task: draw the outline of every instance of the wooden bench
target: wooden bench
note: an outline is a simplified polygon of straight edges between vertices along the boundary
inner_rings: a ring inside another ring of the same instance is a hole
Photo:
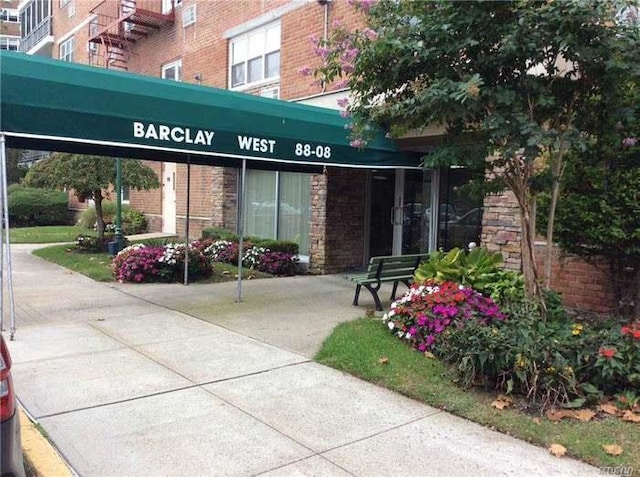
[[[393,287],[391,297],[391,301],[395,301],[395,296],[397,289],[399,283],[403,283],[408,287],[413,279],[414,272],[421,262],[428,260],[429,253],[419,254],[396,256],[383,256],[371,258],[366,273],[348,277],[357,284],[353,302],[353,306],[357,306],[361,287],[365,287],[371,294],[375,302],[376,310],[381,311],[382,305],[378,293],[382,283],[389,282],[393,282]]]

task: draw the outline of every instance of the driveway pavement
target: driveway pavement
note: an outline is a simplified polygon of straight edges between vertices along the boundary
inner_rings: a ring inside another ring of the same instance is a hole
[[[335,276],[287,278],[244,282],[244,301],[237,304],[235,283],[203,285],[152,285],[100,284],[30,255],[31,246],[16,245],[13,254],[17,325],[16,341],[8,343],[14,360],[13,372],[19,399],[78,474],[85,476],[250,476],[349,476],[580,476],[601,475],[597,469],[573,460],[554,458],[545,450],[482,427],[316,363],[310,359],[335,324],[364,314],[368,301],[359,308],[350,307],[354,287],[347,281]]]

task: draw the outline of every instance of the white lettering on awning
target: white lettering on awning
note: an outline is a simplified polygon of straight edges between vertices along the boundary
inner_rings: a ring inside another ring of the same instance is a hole
[[[210,146],[216,133],[213,131],[180,127],[173,127],[165,125],[149,123],[149,124],[133,121],[133,137],[137,138],[152,139],[160,141],[168,141],[178,143],[197,144],[201,145]]]

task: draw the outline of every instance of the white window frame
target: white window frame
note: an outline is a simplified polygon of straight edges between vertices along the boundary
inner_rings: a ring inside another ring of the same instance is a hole
[[[59,43],[59,59],[63,61],[74,62],[75,42],[75,36],[73,35],[67,39]]]
[[[2,35],[0,38],[0,49],[10,51],[19,51],[20,37],[14,36],[8,36]],[[10,48],[11,45],[15,46],[15,48]],[[6,48],[2,46],[5,44]]]
[[[184,8],[182,12],[183,28],[185,28],[196,23],[197,19],[197,4],[193,4]]]
[[[181,82],[182,80],[182,59],[178,59],[178,60],[162,65],[161,70],[161,77],[164,79],[176,81]],[[170,70],[175,70],[178,77],[176,79],[175,74],[171,77],[167,75]]]
[[[263,83],[270,82],[279,81],[280,77],[280,67],[277,74],[270,77],[266,76],[266,60],[269,55],[278,53],[281,62],[281,45],[282,41],[281,28],[281,22],[277,21],[249,31],[230,39],[229,44],[229,58],[228,79],[229,89],[236,90],[249,88]],[[262,72],[260,79],[249,81],[249,63],[261,58]],[[277,48],[274,44],[269,45],[267,39],[268,32],[278,29],[279,33],[277,40]],[[244,66],[243,81],[234,81],[234,67]],[[254,51],[250,51],[256,45],[260,45],[260,52]],[[234,52],[238,48],[238,57],[236,60]],[[256,42],[252,44],[252,39]]]
[[[260,92],[260,96],[263,97],[273,99],[279,99],[280,97],[280,88],[276,86],[277,87],[271,87],[262,89]]]
[[[162,0],[162,3],[161,8],[162,14],[169,14],[171,11],[172,1],[170,0]],[[173,5],[174,9],[182,5],[183,1],[184,0],[174,0]]]
[[[6,8],[2,8],[0,11],[0,21],[11,23],[19,23],[20,21],[19,13],[17,9]]]

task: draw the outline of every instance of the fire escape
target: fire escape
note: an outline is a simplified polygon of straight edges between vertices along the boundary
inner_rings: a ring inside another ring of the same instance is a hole
[[[133,44],[144,38],[165,25],[174,22],[175,17],[174,0],[104,0],[90,11],[97,16],[89,25],[89,64],[115,69],[127,70]]]

